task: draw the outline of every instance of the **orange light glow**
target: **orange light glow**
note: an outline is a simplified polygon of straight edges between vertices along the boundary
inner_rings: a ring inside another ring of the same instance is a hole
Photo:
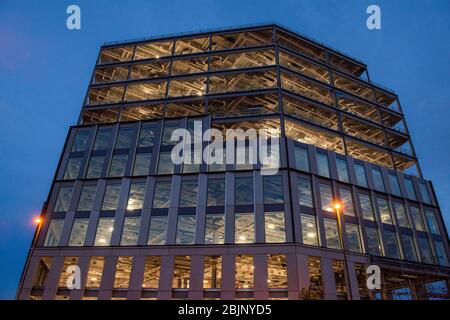
[[[337,210],[341,209],[341,205],[338,203],[337,202],[334,206],[335,209]]]
[[[41,224],[43,220],[41,219],[43,218],[37,217],[34,219],[34,223],[37,224]]]

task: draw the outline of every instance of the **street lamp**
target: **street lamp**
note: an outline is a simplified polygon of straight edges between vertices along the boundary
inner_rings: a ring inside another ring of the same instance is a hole
[[[350,298],[352,300],[353,300],[352,291],[350,282],[350,278],[347,263],[347,259],[346,250],[344,247],[343,235],[343,231],[341,219],[341,214],[343,214],[343,210],[342,207],[343,207],[340,202],[336,201],[334,204],[334,208],[336,212],[338,225],[338,231],[341,250],[343,251],[344,260],[343,265],[344,263],[344,268],[346,275],[347,281],[346,281]]]

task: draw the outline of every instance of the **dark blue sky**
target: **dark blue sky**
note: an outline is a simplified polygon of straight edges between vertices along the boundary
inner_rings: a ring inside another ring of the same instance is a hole
[[[111,1],[34,1],[0,0],[0,109],[2,117],[0,129],[0,272],[0,299],[13,298],[33,233],[32,217],[38,213],[47,196],[68,128],[76,122],[100,45],[107,41],[123,40],[156,35],[265,22],[277,22],[360,59],[368,65],[371,79],[392,89],[399,95],[425,178],[433,180],[446,222],[450,226],[450,200],[449,194],[450,160],[448,122],[449,118],[450,86],[450,0],[421,1],[380,1],[334,0],[247,1],[241,0],[211,1]],[[66,7],[71,4],[80,5],[82,13],[82,28],[79,32],[66,30]],[[379,4],[382,12],[382,30],[372,32],[366,28],[366,9],[369,4]]]

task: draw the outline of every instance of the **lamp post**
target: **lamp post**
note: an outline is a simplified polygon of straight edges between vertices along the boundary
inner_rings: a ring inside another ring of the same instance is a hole
[[[347,260],[346,249],[344,248],[343,233],[341,218],[341,214],[343,214],[342,205],[338,202],[334,203],[334,208],[336,211],[338,226],[338,230],[340,245],[343,252],[344,260],[343,262],[344,266],[345,273],[347,280],[347,285],[350,299],[353,300],[352,290],[350,282],[350,278],[347,264]]]

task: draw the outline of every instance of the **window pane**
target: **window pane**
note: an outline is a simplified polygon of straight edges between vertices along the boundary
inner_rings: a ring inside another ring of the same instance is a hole
[[[407,192],[408,199],[409,198],[415,200],[416,200],[416,194],[413,185],[412,181],[409,177],[405,177],[405,179],[404,179]]]
[[[441,241],[434,241],[434,244],[436,255],[439,265],[444,266],[449,266],[448,258],[443,244]]]
[[[208,180],[207,201],[207,206],[223,206],[225,203],[225,179],[221,178],[219,179],[210,179]]]
[[[377,198],[377,203],[380,214],[381,219],[382,223],[393,224],[393,220],[392,219],[388,202],[384,199]]]
[[[95,199],[96,191],[97,186],[93,185],[95,186],[83,186],[80,197],[78,205],[77,211],[91,211],[93,207],[94,199]]]
[[[151,147],[154,145],[155,131],[156,129],[154,125],[143,125],[140,132],[138,147],[140,148],[147,147]]]
[[[391,258],[399,259],[399,254],[397,240],[395,232],[387,231],[385,229],[384,233],[385,247],[385,255]]]
[[[308,150],[305,148],[299,147],[295,147],[294,151],[295,155],[295,165],[296,169],[308,172],[310,171],[308,156]]]
[[[176,244],[194,244],[195,240],[196,219],[195,215],[179,215],[178,218],[177,225],[176,240]]]
[[[398,222],[401,227],[409,228],[410,227],[408,219],[406,213],[405,207],[401,204],[397,202],[394,202],[394,207]]]
[[[69,246],[83,246],[84,244],[86,234],[89,221],[89,219],[85,218],[76,218],[78,219],[74,219],[69,241]]]
[[[253,177],[237,177],[235,180],[235,205],[253,205]]]
[[[68,211],[72,195],[73,188],[71,187],[61,187],[59,190],[57,200],[55,206],[53,210],[55,212],[63,212]]]
[[[374,217],[372,205],[371,200],[369,196],[364,194],[359,194],[361,209],[362,215],[364,219],[372,220],[373,221],[375,220]]]
[[[130,187],[129,195],[128,199],[127,210],[131,210],[142,209],[143,207],[145,193],[146,185],[145,183],[132,183]]]
[[[160,154],[158,164],[158,174],[173,174],[174,172],[174,164],[172,161],[171,156],[171,152],[160,152]]]
[[[235,243],[254,243],[254,213],[235,213]]]
[[[128,155],[124,154],[126,155],[114,155],[112,159],[111,166],[109,174],[109,177],[121,177],[125,175],[125,172],[126,168],[128,159]]]
[[[142,287],[148,289],[157,289],[159,285],[160,272],[161,268],[161,257],[157,256],[147,256],[145,259],[144,277]]]
[[[222,264],[222,256],[204,256],[204,270],[203,289],[217,289],[221,287]]]
[[[170,204],[171,182],[156,182],[154,197],[153,204],[153,208],[168,208]]]
[[[410,206],[410,212],[412,220],[416,230],[419,231],[425,231],[424,225],[423,222],[419,208]]]
[[[178,141],[172,141],[171,139],[173,131],[177,129],[179,126],[178,124],[174,123],[165,123],[164,126],[162,137],[161,145],[174,145],[178,143]]]
[[[376,168],[372,168],[372,174],[374,182],[375,188],[377,190],[383,192],[385,192],[385,189],[382,175],[381,170]]]
[[[64,219],[52,219],[50,222],[46,237],[44,244],[45,247],[49,247],[58,246],[61,237],[62,231],[64,224]]]
[[[114,289],[127,289],[129,286],[130,277],[132,266],[133,257],[129,256],[119,256],[117,261],[114,282]]]
[[[145,176],[149,174],[150,163],[152,154],[150,153],[138,153],[140,154],[136,154],[136,156],[133,171],[133,176]]]
[[[196,207],[197,205],[198,182],[197,180],[183,180],[181,184],[180,199],[179,207]]]
[[[268,285],[269,289],[282,289],[288,287],[287,270],[287,262],[286,255],[280,254],[267,254],[268,276]]]
[[[381,256],[381,250],[379,238],[378,231],[376,228],[366,227],[366,234],[368,246],[368,253],[372,255]]]
[[[130,148],[132,137],[134,132],[134,128],[132,127],[120,127],[116,142],[115,149],[125,149]]]
[[[225,219],[223,214],[214,215],[208,214],[206,215],[205,228],[205,244],[224,244],[224,237]]]
[[[440,233],[436,219],[434,212],[435,211],[429,210],[425,210],[425,214],[429,229],[429,231],[433,234],[440,234]]]
[[[63,179],[66,180],[68,180],[77,179],[80,169],[83,158],[69,158],[64,175]]]
[[[334,220],[324,219],[325,237],[326,237],[327,245],[328,248],[338,249],[342,249],[341,248],[339,236],[337,224],[338,223]]]
[[[311,181],[306,179],[300,178],[298,180],[298,187],[299,205],[312,208],[313,206],[313,202],[311,185]]]
[[[324,184],[319,184],[320,195],[321,205],[322,210],[329,211],[327,212],[332,212],[333,210],[333,198],[331,186]]]
[[[340,195],[340,199],[343,205],[343,211],[345,215],[351,216],[355,216],[355,212],[354,207],[352,192],[346,189],[340,189],[339,191]]]
[[[77,152],[86,151],[90,133],[90,131],[89,130],[85,130],[81,131],[78,131],[76,134],[72,147],[71,152]]]
[[[151,217],[149,233],[147,244],[150,245],[164,245],[166,242],[167,231],[168,225],[168,217],[166,216],[153,216]]]
[[[174,261],[174,272],[172,282],[172,288],[177,289],[183,288],[185,289],[189,288],[190,283],[190,275],[191,257],[189,256],[175,256]]]
[[[249,255],[237,255],[235,262],[235,289],[248,289],[253,288],[254,280],[254,269],[253,256]]]
[[[356,225],[346,223],[345,227],[346,231],[346,237],[349,251],[354,252],[361,252],[361,246],[360,242],[359,227]]]
[[[306,215],[301,215],[302,231],[303,243],[309,245],[313,245],[318,246],[318,238],[317,234],[316,221],[314,216]]]
[[[345,182],[349,182],[349,177],[347,164],[346,160],[338,158],[336,158],[336,162],[338,177],[339,180]]]
[[[320,153],[318,153],[316,154],[318,170],[318,174],[325,177],[330,177],[329,164],[328,159],[328,155]]]
[[[401,235],[401,241],[402,239],[404,257],[406,260],[413,261],[417,261],[416,249],[415,248],[414,242],[412,236],[404,234]]]
[[[67,287],[67,282],[69,278],[70,273],[67,272],[67,268],[71,265],[77,265],[78,263],[78,257],[64,257],[63,264],[61,268],[59,281],[58,286],[59,288],[66,289]]]
[[[282,176],[267,176],[263,177],[264,204],[283,203],[284,198],[283,195],[283,180]]]
[[[123,228],[120,245],[123,246],[134,246],[138,244],[138,240],[141,218],[139,217],[126,217],[124,220]]]
[[[108,128],[103,127],[98,129],[93,148],[93,150],[107,150],[111,139],[112,129],[113,128],[107,127]]]
[[[401,196],[400,186],[399,185],[397,177],[395,174],[389,174],[389,178],[391,189],[391,190],[394,195]]]
[[[368,187],[367,179],[364,166],[359,164],[354,163],[356,164],[354,166],[357,180],[357,184],[364,187]]]
[[[90,159],[87,172],[86,174],[86,178],[100,178],[102,174],[104,161],[105,156],[92,156]]]
[[[114,222],[114,218],[100,218],[98,223],[95,240],[94,245],[95,246],[109,246],[113,230]]]
[[[102,210],[115,210],[117,209],[120,193],[121,185],[119,184],[108,184],[105,191],[104,197],[103,199]]]
[[[265,243],[281,243],[286,242],[285,227],[285,217],[284,212],[265,212]]]
[[[422,198],[425,203],[430,204],[431,204],[431,201],[426,184],[422,182],[419,182],[419,187]]]
[[[104,263],[104,257],[91,257],[86,283],[86,288],[99,288],[100,286],[103,273]]]
[[[422,262],[426,263],[430,263],[430,264],[434,263],[434,262],[430,246],[428,239],[423,238],[419,237],[418,240],[418,242],[419,250]]]

